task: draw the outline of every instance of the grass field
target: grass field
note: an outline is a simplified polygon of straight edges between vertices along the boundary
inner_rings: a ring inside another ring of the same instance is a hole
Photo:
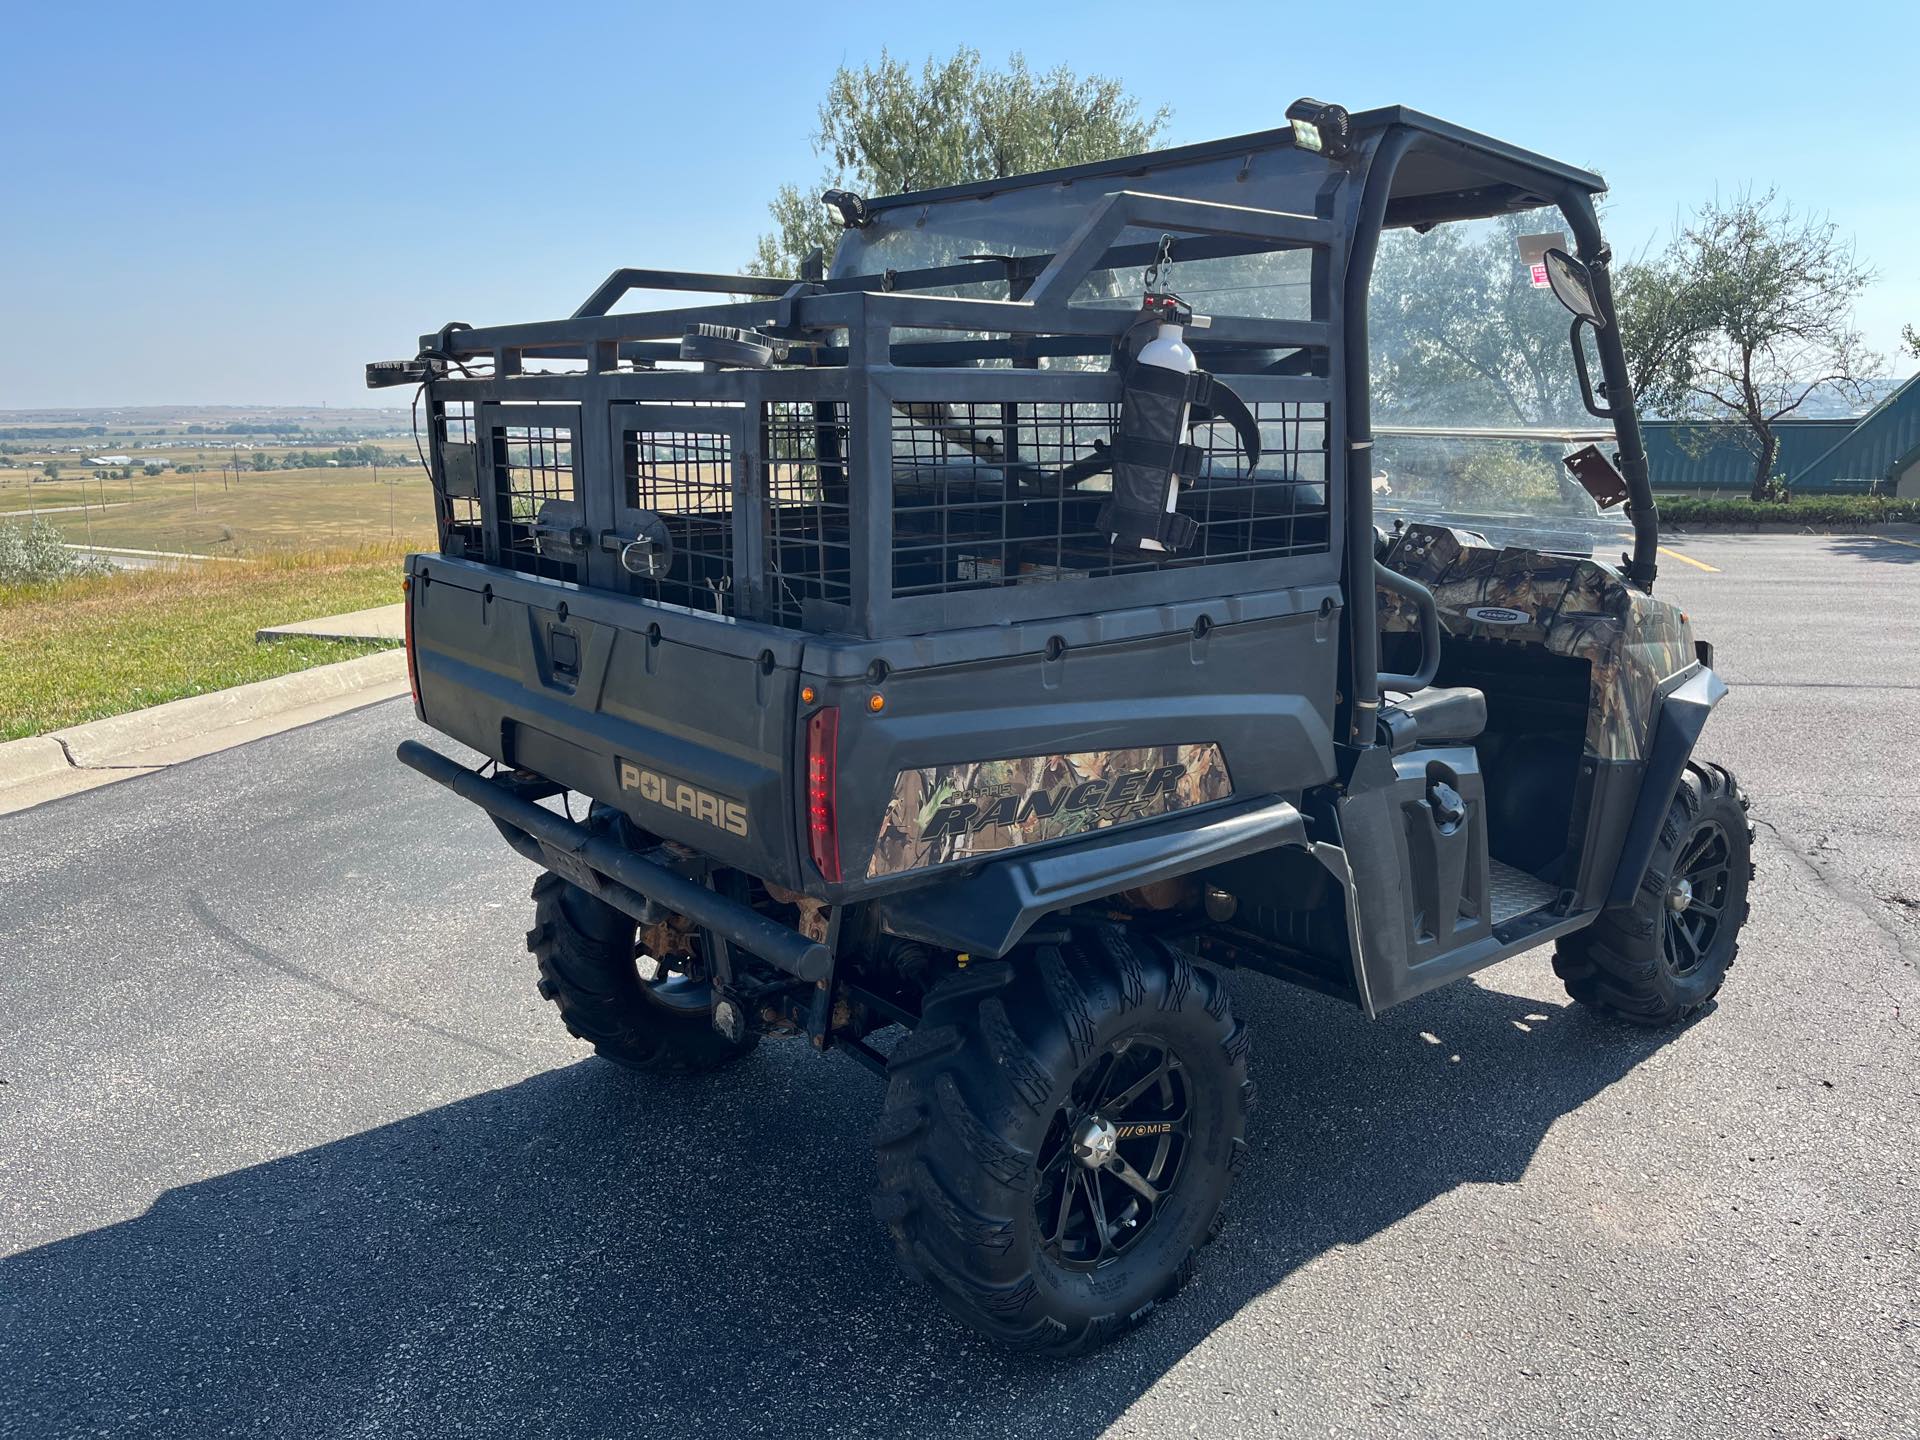
[[[259,645],[254,638],[257,628],[399,601],[403,547],[382,542],[299,555],[282,554],[255,565],[148,570],[50,584],[0,588],[0,740],[17,738],[388,648],[380,643],[347,643],[305,639]]]
[[[136,475],[131,480],[75,475],[28,484],[28,471],[0,471],[0,521],[37,513],[75,543],[215,555],[249,555],[375,542],[431,543],[433,530],[431,490],[417,460],[388,467],[332,468],[258,472]]]

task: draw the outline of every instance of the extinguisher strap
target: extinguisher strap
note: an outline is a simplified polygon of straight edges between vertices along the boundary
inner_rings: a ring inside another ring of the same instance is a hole
[[[1127,366],[1124,378],[1124,387],[1127,391],[1162,396],[1187,402],[1192,400],[1192,379],[1205,372],[1182,372],[1136,361]]]
[[[1249,470],[1257,465],[1261,452],[1261,445],[1258,424],[1248,406],[1230,389],[1209,372],[1195,370],[1190,377],[1190,423],[1206,423],[1213,420],[1225,421],[1234,429],[1246,456]]]
[[[1249,407],[1224,383],[1207,371],[1181,372],[1135,362],[1128,366],[1123,388],[1137,395],[1151,395],[1179,401],[1189,406],[1188,426],[1219,421],[1229,424],[1235,430],[1250,469],[1257,465],[1262,450],[1258,425]]]
[[[1116,549],[1140,549],[1144,541],[1156,541],[1169,552],[1177,552],[1190,546],[1197,532],[1197,524],[1192,516],[1128,504],[1117,494],[1102,507],[1096,523],[1099,528],[1115,537],[1112,543]]]
[[[1173,472],[1191,485],[1198,480],[1206,454],[1202,447],[1183,442],[1170,443],[1132,434],[1121,434],[1105,454],[1105,468],[1114,465],[1135,465],[1164,472]]]

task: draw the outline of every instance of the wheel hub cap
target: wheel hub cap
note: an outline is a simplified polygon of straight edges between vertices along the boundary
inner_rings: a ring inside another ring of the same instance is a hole
[[[1117,1258],[1147,1232],[1182,1180],[1191,1133],[1190,1116],[1193,1092],[1184,1063],[1168,1044],[1146,1035],[1123,1037],[1089,1059],[1056,1112],[1035,1154],[1034,1220],[1040,1244],[1055,1262],[1077,1270],[1093,1270]]]
[[[1669,908],[1676,913],[1685,912],[1693,902],[1693,886],[1688,878],[1682,877],[1676,879],[1671,886],[1668,897]]]
[[[1113,1158],[1118,1142],[1117,1127],[1097,1114],[1083,1120],[1072,1139],[1074,1156],[1089,1169],[1102,1168]]]

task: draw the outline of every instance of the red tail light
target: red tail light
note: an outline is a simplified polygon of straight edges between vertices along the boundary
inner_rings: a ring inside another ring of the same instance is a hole
[[[424,718],[421,705],[414,635],[414,622],[412,588],[412,580],[410,576],[403,579],[403,633],[409,683],[413,704],[417,717]]]
[[[837,884],[842,875],[837,830],[837,762],[839,713],[837,707],[825,707],[810,716],[807,722],[807,825],[810,856],[823,878]]]

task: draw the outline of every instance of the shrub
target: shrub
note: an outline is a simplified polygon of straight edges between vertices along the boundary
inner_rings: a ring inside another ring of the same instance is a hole
[[[1832,496],[1804,496],[1782,501],[1757,502],[1747,499],[1659,497],[1658,506],[1663,524],[1779,524],[1849,526],[1853,527],[1896,522],[1920,522],[1920,499],[1869,495],[1840,495]]]
[[[113,567],[97,556],[84,555],[66,548],[61,532],[48,523],[35,519],[27,525],[0,524],[0,583],[38,582],[109,573]]]

